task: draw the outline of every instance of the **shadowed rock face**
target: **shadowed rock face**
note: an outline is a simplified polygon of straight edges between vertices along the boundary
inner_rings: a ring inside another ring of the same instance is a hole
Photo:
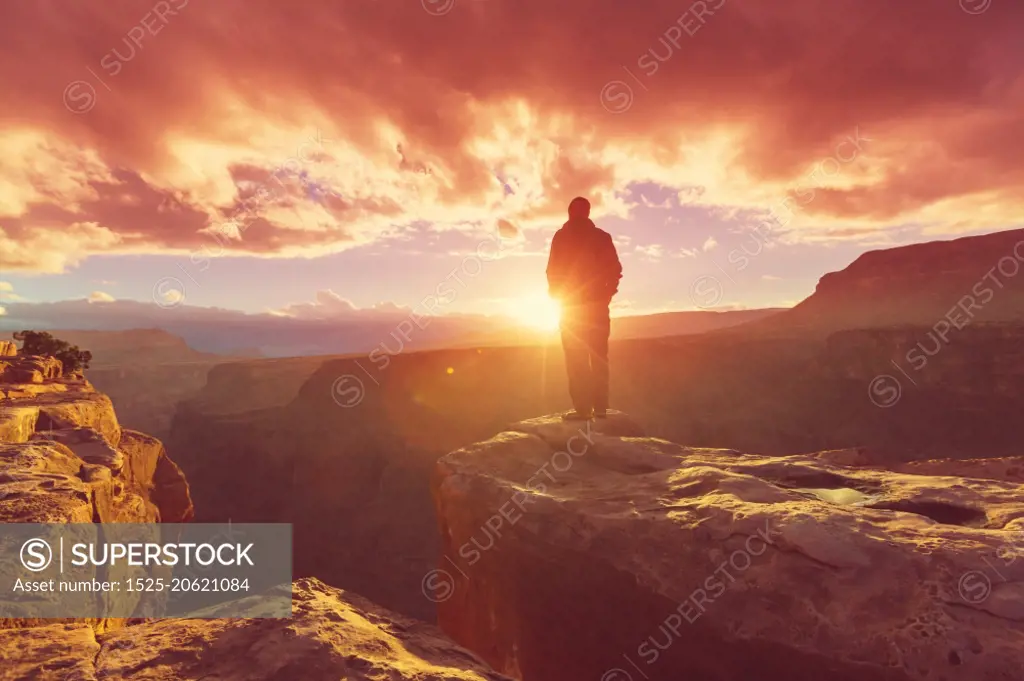
[[[205,385],[208,373],[215,364],[211,362],[196,362],[185,364],[148,365],[132,365],[117,367],[95,367],[88,370],[90,380],[98,390],[109,396],[115,406],[120,421],[128,427],[163,438],[168,434],[177,403],[194,397]]]
[[[513,421],[569,407],[560,347],[542,346],[405,353],[390,358],[383,370],[366,358],[279,360],[223,365],[211,372],[210,383],[198,398],[179,407],[168,442],[169,452],[186,473],[203,521],[289,521],[295,524],[297,576],[315,576],[360,592],[391,609],[433,621],[433,605],[421,595],[421,576],[437,564],[438,543],[428,482],[436,460],[452,450],[489,437]],[[779,455],[864,446],[862,465],[892,467],[911,459],[994,457],[1021,453],[1019,439],[1011,424],[1024,406],[1024,394],[995,393],[992,367],[1014,362],[1024,344],[1000,343],[986,356],[984,339],[969,342],[964,334],[919,372],[970,378],[970,382],[919,380],[918,387],[905,382],[901,399],[888,409],[873,405],[867,389],[873,375],[896,372],[881,347],[827,346],[821,343],[706,337],[621,342],[612,345],[612,405],[640,417],[651,435],[691,445]],[[362,378],[362,400],[347,406],[337,384],[348,376]],[[291,403],[274,407],[273,398]]]
[[[169,433],[177,404],[194,399],[199,409],[208,414],[238,413],[288,404],[295,396],[302,384],[323,362],[323,358],[270,359],[250,362],[232,361],[221,358],[161,364],[132,363],[118,366],[91,367],[89,371],[90,379],[98,390],[110,396],[123,423],[131,428],[165,438]]]
[[[206,679],[222,681],[348,681],[512,681],[492,671],[473,654],[451,642],[435,627],[390,613],[356,595],[331,588],[315,580],[301,580],[293,586],[294,610],[291,619],[269,619],[157,620],[129,627],[97,637],[89,626],[78,624],[56,624],[19,630],[0,631],[0,678],[4,681],[96,681],[104,679],[145,679],[153,681],[178,681],[182,679]]]
[[[839,467],[810,456],[764,457],[733,451],[689,448],[653,438],[633,437],[636,428],[621,415],[607,422],[580,426],[547,417],[517,424],[491,439],[453,452],[438,462],[434,491],[443,544],[443,559],[425,584],[437,596],[440,626],[460,643],[479,653],[500,671],[534,681],[650,679],[805,681],[828,679],[843,681],[989,681],[1024,678],[1024,485],[1001,481],[916,475]]]

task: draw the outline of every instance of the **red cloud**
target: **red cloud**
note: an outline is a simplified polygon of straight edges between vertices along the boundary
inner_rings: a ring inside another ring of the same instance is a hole
[[[129,0],[84,4],[14,3],[0,31],[4,106],[0,123],[0,267],[58,270],[93,252],[198,249],[248,204],[252,220],[215,247],[256,254],[317,254],[372,240],[384,227],[421,220],[454,225],[508,218],[525,230],[561,218],[568,198],[589,193],[598,210],[625,212],[614,193],[633,181],[653,181],[684,191],[700,186],[699,204],[751,209],[815,190],[799,213],[826,231],[916,221],[956,230],[1008,226],[1021,211],[1024,92],[1019,27],[1024,24],[1024,5],[1006,0],[839,0],[825,4],[814,0],[706,0],[680,6],[675,0],[526,2],[473,0],[416,3],[397,0],[158,2],[146,7]],[[872,140],[862,153],[831,176],[824,167],[844,138],[859,131]],[[518,186],[511,197],[493,179],[498,165]]]

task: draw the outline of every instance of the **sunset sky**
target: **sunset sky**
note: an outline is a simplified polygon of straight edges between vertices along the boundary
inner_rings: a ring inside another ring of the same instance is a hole
[[[436,313],[506,312],[517,315],[544,296],[547,244],[576,194],[592,198],[595,222],[615,237],[624,268],[618,313],[789,305],[810,294],[822,273],[843,268],[865,250],[1024,226],[1024,40],[1024,4],[1016,0],[707,0],[703,2],[599,0],[198,0],[59,2],[10,3],[0,30],[0,306],[11,315],[28,305],[78,298],[98,311],[127,299],[165,307],[188,305],[302,317],[352,316],[417,305],[455,274],[458,291]]]

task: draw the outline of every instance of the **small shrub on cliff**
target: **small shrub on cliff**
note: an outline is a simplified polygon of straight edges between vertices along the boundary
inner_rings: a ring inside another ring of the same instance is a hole
[[[63,363],[63,370],[65,374],[88,368],[92,357],[91,352],[81,350],[77,347],[57,338],[46,332],[26,330],[13,334],[14,339],[23,342],[21,353],[28,355],[54,356]]]

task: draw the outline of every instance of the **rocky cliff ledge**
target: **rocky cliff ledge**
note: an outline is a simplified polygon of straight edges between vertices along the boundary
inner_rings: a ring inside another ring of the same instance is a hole
[[[81,375],[62,376],[60,361],[53,358],[18,357],[0,367],[0,522],[189,522],[194,515],[187,482],[177,465],[169,459],[160,441],[138,432],[121,428],[110,399],[93,388]]]
[[[52,357],[6,356],[0,363],[0,523],[180,523],[192,521],[194,513],[188,485],[180,469],[167,455],[161,442],[144,434],[121,428],[109,397],[98,392],[80,375],[63,375],[61,362]],[[101,633],[124,626],[123,619],[100,618],[83,620],[81,624]],[[0,618],[0,629],[32,627],[52,623],[48,620]],[[129,601],[129,610],[140,606],[139,594],[118,594],[118,599]],[[0,551],[18,551],[0,537]]]
[[[0,681],[95,681],[106,679],[257,681],[378,681],[512,681],[490,670],[482,660],[445,637],[436,627],[395,615],[354,594],[333,589],[316,580],[302,579],[281,593],[292,598],[294,615],[288,619],[172,619],[141,621],[102,619],[58,620],[0,618]],[[194,516],[188,485],[179,468],[169,459],[158,439],[120,427],[110,401],[80,376],[62,376],[60,363],[51,358],[13,357],[4,347],[0,372],[0,522],[139,522],[188,522]],[[0,550],[11,550],[0,536]],[[253,599],[256,609],[266,601]]]
[[[621,414],[601,423],[572,424],[550,417],[521,422],[489,440],[453,452],[439,461],[434,490],[444,549],[442,564],[424,580],[425,589],[439,602],[439,623],[456,641],[476,651],[500,671],[531,681],[639,681],[643,679],[833,681],[989,681],[1024,678],[1024,488],[1014,481],[922,475],[842,467],[813,456],[764,457],[729,450],[695,449],[640,435],[639,429]]]

